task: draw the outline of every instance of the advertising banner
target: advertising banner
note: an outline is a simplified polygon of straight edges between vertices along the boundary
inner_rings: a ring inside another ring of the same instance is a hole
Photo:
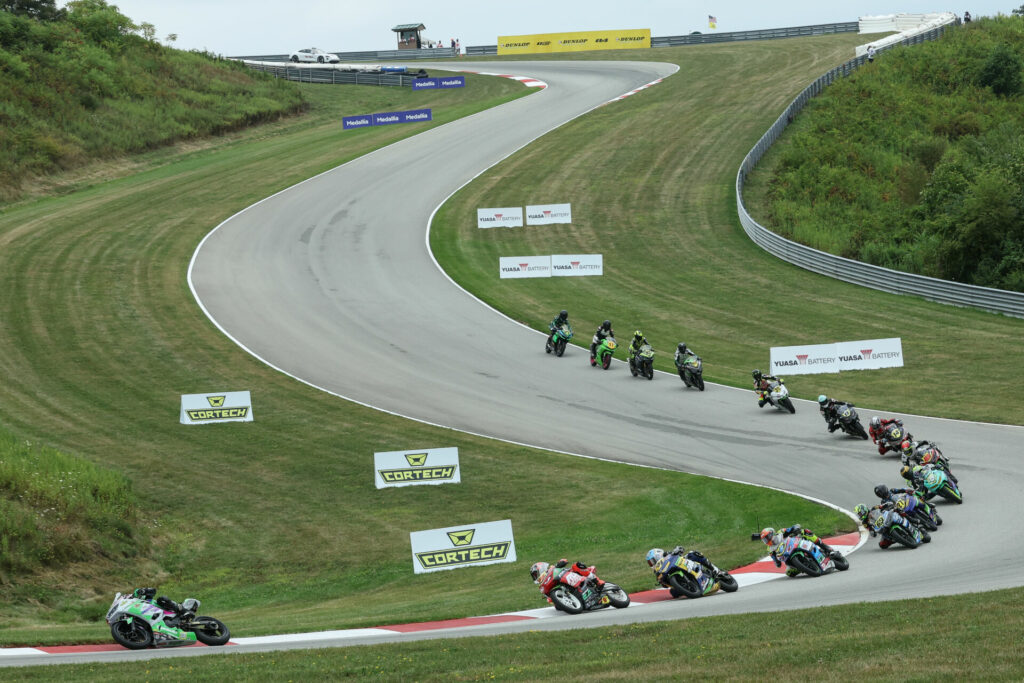
[[[651,47],[650,29],[632,29],[628,30],[616,30],[536,34],[498,37],[498,55],[585,51],[594,50],[647,48]]]
[[[904,367],[901,338],[882,339],[867,340],[848,342],[840,342],[836,344],[839,361],[841,370],[853,370],[876,369],[888,367]]]
[[[401,122],[401,117],[399,112],[383,112],[381,113],[372,113],[373,125],[376,126],[396,124]]]
[[[527,225],[567,224],[572,223],[571,210],[571,204],[550,204],[548,205],[534,205],[526,207],[526,219]]]
[[[498,521],[449,527],[410,533],[414,573],[422,573],[498,563],[516,562],[516,555],[511,520]]]
[[[603,275],[603,254],[584,254],[582,255],[551,255],[551,276],[580,276]]]
[[[770,371],[772,375],[787,375],[833,373],[839,372],[840,368],[835,344],[822,344],[781,347],[772,347],[770,355]]]
[[[181,395],[180,424],[206,424],[220,422],[253,422],[250,391],[223,392]]]
[[[399,487],[415,485],[433,485],[462,482],[459,464],[457,447],[448,448],[420,449],[374,453],[374,473],[376,488]]]
[[[412,80],[412,90],[440,89],[457,88],[465,87],[465,76],[452,76],[448,77],[418,78]]]
[[[428,108],[395,112],[388,112],[342,117],[343,130],[373,126],[388,125],[400,123],[409,123],[432,120],[432,110]]]
[[[551,256],[545,255],[543,256],[505,257],[499,257],[500,279],[514,278],[551,277]]]
[[[400,120],[401,123],[409,123],[432,120],[432,111],[429,109],[421,109],[399,112]]]
[[[373,126],[372,115],[358,115],[356,116],[349,116],[343,117],[343,130],[358,128]]]
[[[413,91],[432,89],[438,89],[438,78],[415,78],[412,82],[411,86]]]
[[[478,208],[477,212],[478,228],[507,227],[518,227],[523,226],[523,214],[522,207],[505,207],[503,208]]]

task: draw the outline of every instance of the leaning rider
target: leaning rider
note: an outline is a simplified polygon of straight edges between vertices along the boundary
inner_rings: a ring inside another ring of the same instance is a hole
[[[839,407],[843,405],[847,405],[852,408],[854,404],[838,401],[823,394],[818,396],[819,409],[828,426],[828,430],[831,434],[839,428],[838,419],[839,421]]]
[[[612,325],[610,320],[605,320],[597,330],[593,338],[590,351],[590,361],[592,366],[596,366],[596,353],[597,347],[604,339],[610,337],[614,339],[615,335],[612,329]]]
[[[698,551],[694,550],[687,552],[683,546],[678,545],[666,554],[662,548],[653,548],[648,551],[645,557],[648,566],[651,567],[659,581],[661,576],[657,571],[656,567],[661,560],[667,556],[676,556],[693,561],[699,564],[713,577],[719,574],[718,570],[703,554]]]
[[[628,350],[628,360],[630,361],[630,365],[633,366],[635,357],[643,346],[648,344],[648,343],[641,330],[636,330]]]
[[[677,347],[677,350],[675,354],[675,363],[677,367],[681,367],[689,357],[697,357],[696,353],[689,349],[685,342],[680,342]]]
[[[890,450],[897,451],[904,437],[908,436],[904,430],[902,420],[895,418],[888,418],[882,419],[877,416],[873,416],[870,421],[869,426],[869,434],[874,442],[877,446],[880,455],[884,455]],[[896,428],[899,432],[899,436],[894,436],[893,428]]]
[[[598,587],[602,587],[605,582],[599,578],[594,573],[594,567],[578,561],[570,565],[567,559],[563,558],[553,565],[543,562],[534,563],[531,567],[530,571],[530,575],[535,584],[541,585],[543,591],[543,586],[550,578],[559,576],[566,571],[571,571],[581,575],[589,580],[592,577]]]
[[[171,619],[165,621],[171,623],[185,611],[182,606],[169,598],[165,596],[154,597],[156,593],[156,589],[152,587],[146,588],[138,588],[133,591],[133,597],[144,600],[159,607],[165,611],[173,613]]]
[[[868,508],[865,504],[861,503],[854,507],[854,512],[862,524],[873,538],[879,536],[874,526],[874,521],[890,504],[884,503]],[[894,541],[884,537],[879,540],[879,547],[884,549],[892,545]]]
[[[758,407],[763,407],[768,400],[767,393],[770,389],[770,382],[775,381],[781,381],[777,377],[770,375],[763,375],[759,369],[752,370],[752,375],[754,382],[754,387],[759,396]]]
[[[563,309],[559,313],[549,324],[550,334],[546,344],[546,350],[551,351],[555,342],[556,332],[558,330],[564,325],[568,325],[568,311]]]

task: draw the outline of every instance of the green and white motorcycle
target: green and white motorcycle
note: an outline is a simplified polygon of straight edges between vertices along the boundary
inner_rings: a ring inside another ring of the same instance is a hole
[[[197,642],[213,646],[225,645],[229,641],[230,631],[220,620],[207,616],[196,616],[201,602],[191,597],[181,603],[180,611],[166,610],[152,601],[152,594],[146,593],[142,598],[118,592],[106,616],[114,640],[126,648],[136,650],[151,647],[167,647],[191,645]]]

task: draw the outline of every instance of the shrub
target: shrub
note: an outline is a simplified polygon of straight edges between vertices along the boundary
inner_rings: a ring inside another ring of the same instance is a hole
[[[984,64],[979,75],[979,84],[983,87],[991,88],[996,95],[1009,96],[1019,93],[1022,87],[1022,70],[1024,66],[1019,56],[1004,44],[998,44],[991,52]]]

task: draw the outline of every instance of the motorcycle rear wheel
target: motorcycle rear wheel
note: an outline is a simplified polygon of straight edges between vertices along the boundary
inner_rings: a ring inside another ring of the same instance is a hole
[[[920,526],[923,526],[926,530],[931,531],[937,531],[938,527],[936,523],[932,521],[928,514],[922,511],[916,515],[917,520],[920,522]]]
[[[195,633],[198,640],[208,646],[217,646],[224,645],[230,640],[230,633],[228,628],[220,620],[207,616],[197,616],[191,621],[190,629]]]
[[[691,575],[681,572],[677,572],[669,575],[668,580],[671,586],[679,593],[686,596],[688,598],[693,599],[701,597],[702,593],[695,579]]]
[[[573,615],[581,613],[584,609],[584,605],[582,599],[571,589],[565,586],[560,585],[551,590],[549,596],[558,609]]]
[[[111,632],[112,636],[116,642],[126,648],[133,650],[138,650],[150,647],[152,643],[152,632],[148,626],[142,621],[135,617],[131,622],[124,620],[120,620],[111,625]]]

